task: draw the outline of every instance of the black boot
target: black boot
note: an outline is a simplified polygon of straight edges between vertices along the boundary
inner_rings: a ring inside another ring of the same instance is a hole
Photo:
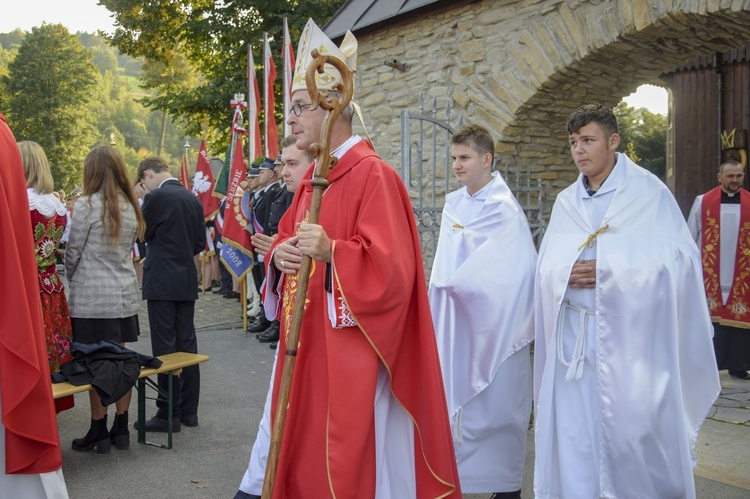
[[[87,434],[82,439],[74,439],[72,443],[72,448],[77,451],[88,451],[95,447],[98,453],[109,453],[111,450],[111,442],[107,426],[107,414],[102,419],[96,420],[91,419],[91,425]]]
[[[129,440],[128,417],[128,411],[126,411],[122,414],[116,414],[115,417],[112,428],[109,433],[112,445],[113,443],[118,450],[125,450],[129,449]]]

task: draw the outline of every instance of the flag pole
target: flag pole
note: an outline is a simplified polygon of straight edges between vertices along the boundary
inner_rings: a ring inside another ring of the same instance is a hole
[[[254,140],[254,130],[252,126],[252,119],[250,116],[251,112],[251,101],[254,97],[253,88],[253,81],[255,77],[255,71],[252,53],[252,47],[250,43],[247,44],[247,58],[248,70],[247,75],[248,117],[248,152],[247,156],[249,165],[255,160],[254,153],[255,144],[253,144]]]
[[[283,103],[283,117],[284,115],[283,125],[284,137],[291,135],[291,126],[285,120],[289,115],[291,103],[291,96],[290,94],[292,74],[294,63],[294,59],[292,55],[292,47],[288,27],[287,18],[283,17],[283,47],[282,51],[283,65],[283,87],[282,91]]]
[[[240,301],[242,305],[243,327],[243,331],[247,332],[248,323],[247,310],[247,274],[245,274],[240,281]]]
[[[321,126],[321,142],[312,145],[310,149],[316,156],[314,177],[312,181],[313,191],[308,219],[308,223],[317,224],[323,195],[329,184],[327,180],[329,169],[337,163],[337,158],[330,155],[330,143],[334,124],[339,115],[352,99],[354,88],[354,71],[349,69],[344,62],[337,58],[320,54],[315,48],[311,54],[313,59],[305,75],[307,88],[311,98],[313,110],[320,107],[328,112]],[[287,341],[281,382],[275,405],[276,411],[273,423],[271,440],[262,493],[262,499],[272,499],[285,421],[303,317],[312,260],[309,255],[303,255],[300,268],[297,273],[298,278],[291,324]],[[315,72],[323,73],[326,64],[332,65],[341,73],[342,81],[334,89],[340,94],[336,98],[326,91],[319,91],[315,81]]]
[[[264,100],[263,104],[264,108],[264,132],[263,136],[264,146],[263,153],[265,157],[270,157],[269,148],[268,126],[269,108],[268,84],[269,76],[269,68],[268,61],[269,57],[268,48],[268,37],[267,32],[263,32],[264,48]]]

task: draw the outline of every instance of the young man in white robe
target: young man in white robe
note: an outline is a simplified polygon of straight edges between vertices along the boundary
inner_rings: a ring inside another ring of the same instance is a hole
[[[435,327],[460,479],[463,493],[494,493],[493,498],[520,498],[525,463],[526,437],[531,412],[531,362],[529,345],[533,338],[533,285],[536,251],[525,214],[500,174],[493,170],[494,143],[486,129],[471,124],[457,131],[450,139],[454,174],[463,187],[447,195],[442,217],[440,235],[430,280],[429,297]]]
[[[693,449],[699,428],[720,390],[712,346],[712,328],[705,301],[699,253],[674,198],[661,181],[616,151],[619,141],[616,118],[609,108],[587,104],[574,112],[567,123],[572,156],[581,173],[576,182],[558,195],[539,255],[535,288],[535,376],[534,380],[536,441],[535,492],[537,498],[695,498]]]

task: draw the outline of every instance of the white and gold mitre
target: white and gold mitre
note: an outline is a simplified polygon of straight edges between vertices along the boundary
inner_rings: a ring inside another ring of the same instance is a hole
[[[351,71],[356,69],[357,40],[351,32],[347,31],[340,47],[336,46],[313,21],[309,18],[300,38],[291,92],[307,89],[305,77],[308,68],[313,60],[312,51],[317,48],[318,53],[334,57],[344,62]],[[338,70],[330,64],[326,64],[323,73],[316,73],[316,83],[319,90],[333,90],[337,84],[342,82],[342,78]]]

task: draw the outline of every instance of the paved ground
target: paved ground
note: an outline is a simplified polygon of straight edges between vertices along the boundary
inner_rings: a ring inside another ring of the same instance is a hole
[[[211,361],[201,365],[202,386],[199,428],[182,428],[181,433],[175,434],[173,450],[166,450],[135,444],[136,434],[131,431],[131,449],[127,451],[112,450],[109,455],[98,455],[93,452],[82,453],[71,450],[70,441],[86,433],[89,423],[88,394],[76,395],[76,408],[58,415],[63,452],[63,468],[71,499],[113,499],[232,498],[242,478],[260,417],[270,376],[273,353],[266,345],[243,335],[240,305],[236,300],[226,300],[207,292],[196,304],[196,322],[200,351],[211,356]],[[750,495],[750,381],[732,380],[722,372],[722,393],[712,413],[701,429],[697,446],[698,466],[696,470],[696,483],[699,499],[747,499]],[[532,498],[533,466],[533,433],[529,431],[526,473],[523,489],[523,498]],[[131,345],[135,350],[150,353],[149,332],[144,305],[141,317],[142,335],[140,341]],[[485,499],[490,494],[466,494],[464,498]],[[166,441],[163,434],[152,434],[152,439]],[[147,418],[156,411],[151,402]],[[136,413],[135,396],[130,411]],[[317,497],[312,490],[309,497]]]

